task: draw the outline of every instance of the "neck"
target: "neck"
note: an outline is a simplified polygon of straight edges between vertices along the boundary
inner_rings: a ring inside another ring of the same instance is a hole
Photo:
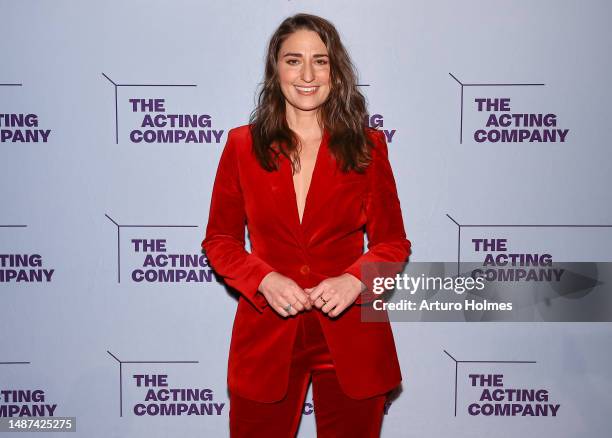
[[[286,117],[289,128],[301,137],[305,139],[313,139],[320,138],[323,130],[317,118],[319,109],[309,111],[305,111],[298,109],[287,103],[286,108]]]

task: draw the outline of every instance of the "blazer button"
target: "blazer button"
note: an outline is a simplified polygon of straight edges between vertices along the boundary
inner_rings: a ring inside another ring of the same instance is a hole
[[[308,275],[310,273],[310,269],[309,265],[302,265],[300,269],[300,272],[304,275]]]

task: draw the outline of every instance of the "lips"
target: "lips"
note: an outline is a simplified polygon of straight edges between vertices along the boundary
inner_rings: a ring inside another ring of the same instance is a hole
[[[311,95],[315,93],[318,90],[319,86],[312,86],[306,87],[298,86],[294,86],[298,92],[299,94],[306,95]]]

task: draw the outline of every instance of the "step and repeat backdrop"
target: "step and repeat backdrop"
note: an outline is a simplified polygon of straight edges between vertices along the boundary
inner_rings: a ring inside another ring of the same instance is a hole
[[[319,15],[335,23],[359,72],[359,86],[369,102],[368,124],[385,132],[412,251],[411,263],[492,261],[486,271],[510,283],[541,282],[545,268],[530,266],[525,260],[599,264],[612,261],[612,210],[610,200],[612,157],[607,129],[612,75],[610,18],[612,7],[608,1],[292,1],[15,1],[0,0],[0,147],[1,151],[0,196],[0,417],[4,431],[18,431],[26,419],[55,418],[79,437],[228,437],[227,354],[238,296],[216,279],[201,249],[216,166],[230,129],[247,123],[262,76],[268,37],[285,17],[302,11]],[[567,293],[534,296],[518,320],[498,320],[482,312],[480,317],[393,319],[392,324],[403,374],[402,385],[387,402],[382,432],[383,437],[605,437],[609,436],[612,386],[612,328],[607,312],[561,315],[546,310],[560,301],[566,308],[587,299],[592,289],[576,286]],[[309,388],[304,404],[299,437],[315,437],[315,407]],[[595,272],[583,273],[605,289],[606,285]]]

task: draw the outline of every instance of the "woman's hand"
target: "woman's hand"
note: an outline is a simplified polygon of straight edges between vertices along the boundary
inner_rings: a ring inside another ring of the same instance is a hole
[[[361,281],[350,273],[345,273],[339,276],[326,278],[313,288],[306,288],[305,291],[309,294],[311,302],[329,316],[334,317],[338,315],[354,302],[365,287]]]
[[[291,315],[296,315],[298,311],[309,310],[313,307],[309,298],[302,288],[292,279],[274,271],[267,274],[262,280],[258,289],[265,297],[271,308],[275,310],[280,315],[284,317]],[[285,309],[288,304],[292,304],[288,313]]]

